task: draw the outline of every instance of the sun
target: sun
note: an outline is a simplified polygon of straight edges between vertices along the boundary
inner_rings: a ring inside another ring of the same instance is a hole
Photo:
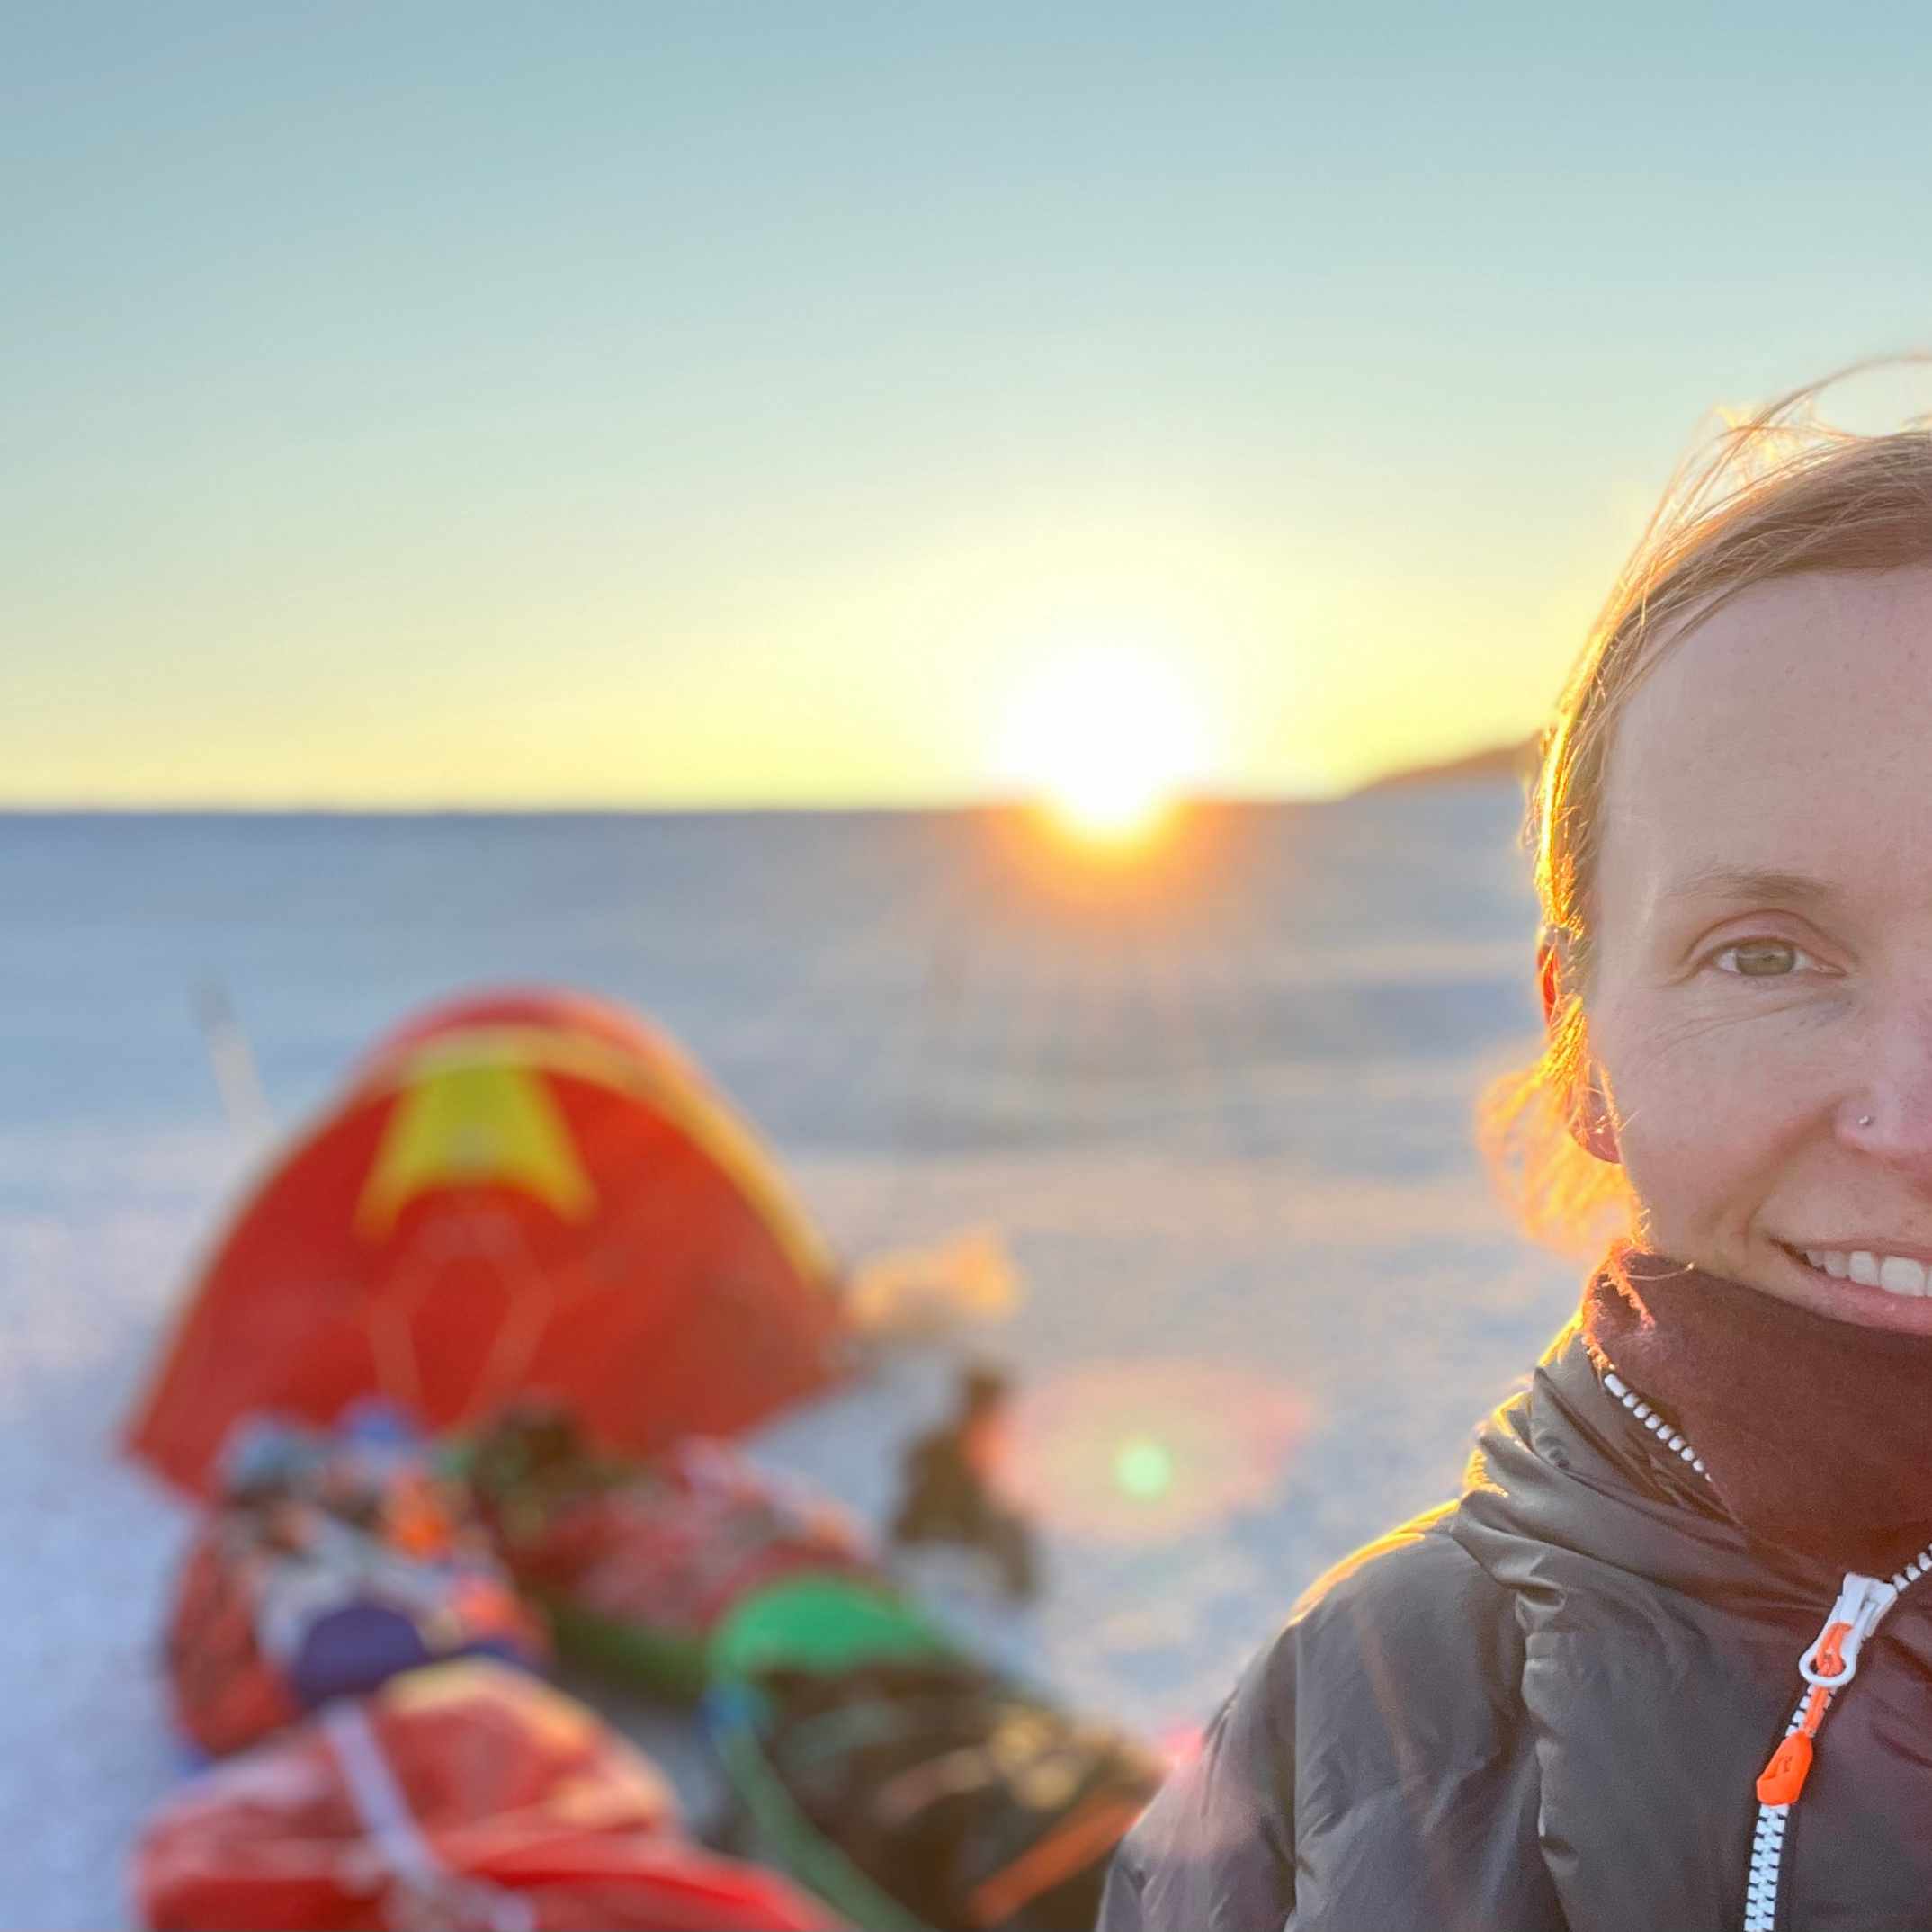
[[[1041,799],[1060,824],[1084,839],[1096,844],[1115,845],[1136,843],[1158,827],[1174,804],[1172,787],[1148,772],[1096,765],[1093,768],[1070,770],[1044,788]]]
[[[1210,738],[1201,694],[1170,660],[1124,647],[1096,646],[1065,651],[1041,661],[1014,696],[1001,728],[997,776],[1044,805],[1059,826],[1087,844],[1114,847],[1141,844],[1161,826],[1186,788],[1207,776]]]

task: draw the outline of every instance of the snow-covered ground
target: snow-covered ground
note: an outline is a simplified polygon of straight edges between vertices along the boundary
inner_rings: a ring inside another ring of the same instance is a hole
[[[967,1345],[1015,1369],[1024,1471],[1042,1519],[1050,1588],[1020,1617],[966,1600],[956,1614],[1067,1698],[1158,1735],[1201,1721],[1307,1579],[1357,1542],[1453,1487],[1471,1424],[1523,1372],[1574,1300],[1575,1270],[1522,1245],[1491,1202],[1470,1146],[1469,1110],[1484,1077],[1530,1044],[1532,912],[1508,788],[1445,787],[1320,807],[1230,811],[1189,875],[1136,904],[1123,880],[1050,881],[1015,828],[968,815],[398,820],[0,818],[0,1805],[13,1826],[0,1928],[98,1928],[127,1924],[122,1860],[144,1814],[183,1772],[159,1695],[153,1647],[183,1522],[155,1486],[115,1459],[112,1439],[180,1284],[260,1151],[223,1122],[193,1011],[202,988],[221,985],[245,1021],[279,1117],[308,1114],[374,1035],[412,1007],[464,986],[529,979],[585,986],[647,1009],[682,1038],[774,1145],[840,1248],[854,1256],[980,1224],[1000,1229],[1027,1283],[1018,1311]],[[767,1429],[758,1446],[877,1517],[891,1495],[897,1445],[945,1406],[952,1358],[930,1347],[897,1356],[872,1381]],[[703,1780],[686,1740],[648,1723],[701,1802]],[[1167,1485],[1121,1482],[1123,1454],[1168,1471]]]

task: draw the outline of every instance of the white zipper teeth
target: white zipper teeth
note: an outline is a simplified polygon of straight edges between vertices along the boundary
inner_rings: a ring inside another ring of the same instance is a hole
[[[1789,1805],[1759,1806],[1756,1822],[1747,1885],[1746,1905],[1742,1924],[1745,1932],[1775,1932],[1784,1846]],[[1795,1714],[1786,1736],[1797,1728],[1800,1719]]]
[[[1742,1932],[1775,1932],[1781,1879],[1782,1861],[1790,1808],[1789,1804],[1759,1805],[1754,1830]],[[1708,1471],[1686,1437],[1672,1428],[1612,1370],[1603,1376],[1603,1386],[1668,1449],[1709,1480]],[[1901,1593],[1932,1569],[1932,1545],[1928,1545],[1890,1578],[1891,1588]],[[1788,1739],[1802,1725],[1806,1697],[1801,1696],[1784,1733]]]
[[[1702,1460],[1683,1436],[1668,1426],[1650,1404],[1641,1398],[1614,1371],[1605,1373],[1603,1384],[1634,1418],[1665,1446],[1708,1480],[1708,1472]]]

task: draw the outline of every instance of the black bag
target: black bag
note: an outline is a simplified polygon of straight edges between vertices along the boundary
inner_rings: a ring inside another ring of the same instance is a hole
[[[1115,1845],[1157,1789],[1161,1769],[1149,1754],[1116,1731],[1083,1722],[963,1659],[884,1661],[840,1674],[777,1673],[760,1680],[773,1713],[764,1753],[808,1822],[883,1891],[938,1932],[1003,1927],[1008,1932],[1087,1932],[1096,1916],[1105,1873]]]

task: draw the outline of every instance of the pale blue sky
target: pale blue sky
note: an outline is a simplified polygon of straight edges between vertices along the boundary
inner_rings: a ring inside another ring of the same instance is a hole
[[[1932,341],[1928,17],[1919,8],[1266,7],[470,4],[58,7],[14,17],[0,82],[6,263],[0,801],[658,802],[954,797],[992,783],[989,746],[1038,662],[1120,636],[1196,678],[1219,724],[1215,780],[1235,790],[1319,789],[1534,723],[1654,492],[1708,407],[1759,398],[1847,359]]]

